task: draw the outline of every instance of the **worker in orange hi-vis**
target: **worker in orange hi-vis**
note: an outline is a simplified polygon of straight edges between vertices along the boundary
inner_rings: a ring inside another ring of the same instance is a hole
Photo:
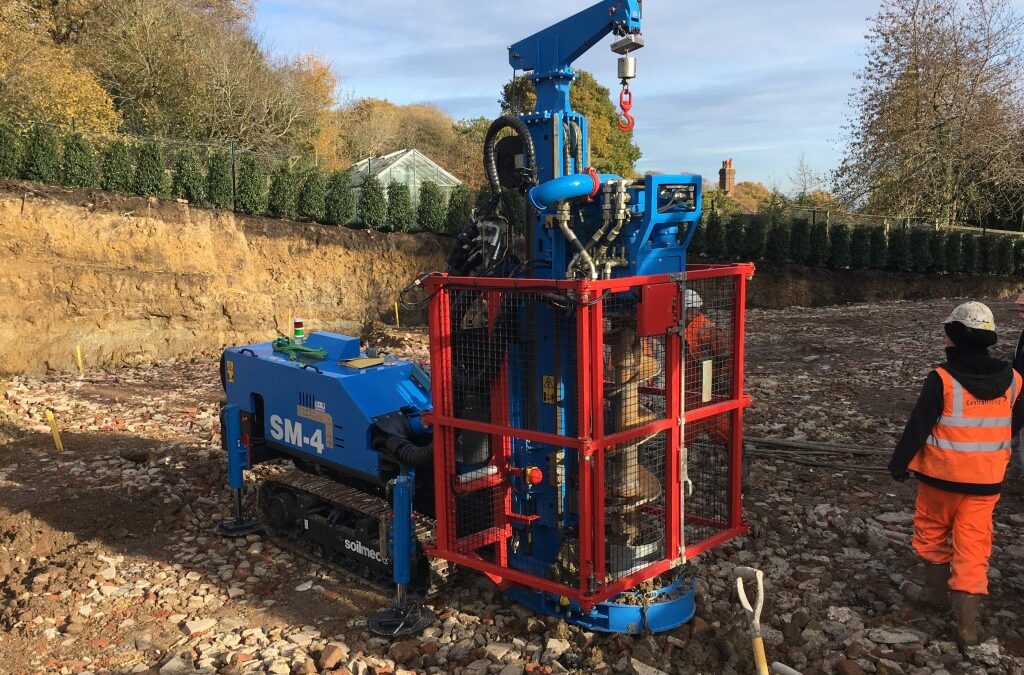
[[[913,473],[919,481],[914,524],[913,546],[926,563],[922,600],[934,606],[944,606],[952,590],[954,614],[958,625],[958,641],[962,647],[979,644],[979,602],[988,592],[988,565],[993,543],[993,514],[1012,453],[1011,440],[1024,425],[1024,400],[1021,376],[1006,362],[992,357],[987,350],[998,341],[992,311],[980,302],[968,302],[957,307],[944,323],[947,361],[929,374],[888,467],[893,479],[904,482]]]
[[[711,360],[713,368],[712,372],[716,372],[727,364],[729,343],[725,334],[704,312],[704,302],[700,295],[692,289],[687,289],[684,294],[684,324],[685,358],[684,370],[686,374],[684,404],[686,410],[692,410],[702,405],[707,405],[714,401],[714,391],[710,402],[706,400],[701,363]],[[689,444],[702,433],[707,433],[717,444],[728,445],[730,438],[729,415],[717,415],[688,423],[684,428],[685,442]]]

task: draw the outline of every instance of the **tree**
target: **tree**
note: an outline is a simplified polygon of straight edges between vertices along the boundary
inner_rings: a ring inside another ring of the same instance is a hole
[[[134,173],[134,162],[131,151],[125,142],[119,140],[111,143],[107,148],[103,158],[103,168],[101,186],[104,190],[122,193],[132,192]]]
[[[1014,241],[1010,236],[1002,235],[1003,236],[994,237],[995,241],[994,250],[994,273],[1000,275],[1007,276],[1013,274],[1015,266],[1014,253]]]
[[[97,164],[95,154],[91,144],[79,133],[75,132],[67,135],[64,141],[64,162],[63,181],[64,185],[73,187],[92,188],[97,186],[99,180]]]
[[[388,201],[387,208],[387,230],[397,232],[408,232],[413,230],[416,222],[409,186],[392,180],[388,187],[387,197]]]
[[[465,226],[469,224],[471,217],[471,196],[468,189],[465,185],[459,184],[453,189],[450,197],[445,222],[444,232],[448,234],[456,234],[462,231]]]
[[[39,123],[61,128],[75,127],[79,131],[87,133],[109,133],[119,126],[120,118],[107,91],[103,88],[94,73],[82,64],[77,51],[56,43],[48,31],[50,24],[47,16],[38,16],[36,6],[51,5],[63,12],[69,11],[68,5],[94,1],[88,0],[42,2],[38,0],[7,0],[0,4],[0,110],[8,119],[21,125]]]
[[[325,221],[330,224],[345,225],[351,222],[355,215],[355,201],[350,174],[346,171],[336,171],[331,174],[327,184],[325,203]]]
[[[371,229],[379,229],[386,224],[387,207],[383,184],[377,177],[370,175],[364,179],[361,189],[358,208],[358,216],[363,225]]]
[[[848,122],[848,142],[844,159],[834,179],[846,199],[868,205],[873,210],[894,215],[924,217],[944,224],[1018,217],[1024,207],[1024,172],[1021,168],[1021,136],[1024,114],[1018,94],[1024,41],[1024,22],[1008,0],[885,0],[868,33],[867,64],[860,75],[860,85],[851,98],[855,112]]]
[[[271,178],[268,199],[268,211],[271,216],[277,218],[287,218],[294,219],[296,215],[298,189],[295,176],[289,164],[285,161],[278,164],[275,168]]]
[[[298,196],[298,213],[301,218],[315,222],[321,222],[325,219],[326,211],[326,177],[321,169],[314,167],[307,171],[302,181]]]
[[[576,70],[577,76],[570,88],[570,102],[574,110],[588,118],[589,126],[590,153],[589,164],[602,173],[611,173],[630,178],[636,175],[635,166],[641,155],[639,148],[634,144],[632,132],[624,133],[617,129],[619,112],[611,99],[611,92],[586,71]],[[505,85],[499,102],[503,111],[518,114],[532,112],[536,105],[536,93],[532,82],[521,75]]]
[[[209,157],[207,172],[206,197],[208,202],[217,208],[226,209],[233,208],[232,167],[230,155],[224,151],[214,151]]]
[[[159,145],[153,141],[145,141],[137,147],[136,168],[133,187],[136,194],[146,196],[162,196],[165,191],[165,168],[163,156]]]
[[[758,212],[765,203],[769,202],[772,198],[772,191],[761,183],[757,182],[744,181],[736,185],[730,197],[739,207],[741,212],[750,214]]]
[[[186,148],[179,152],[176,160],[172,185],[172,195],[177,198],[185,199],[192,204],[201,204],[205,198],[204,179],[201,165],[197,156],[192,150]]]
[[[239,164],[237,177],[236,200],[236,207],[240,212],[256,215],[263,214],[267,209],[267,181],[265,172],[258,158],[254,155],[247,153],[242,156]]]
[[[59,180],[60,169],[56,137],[50,127],[44,125],[34,124],[30,132],[25,154],[22,176],[28,180],[50,184],[57,184]]]
[[[13,178],[17,177],[21,163],[21,138],[17,131],[8,123],[2,122],[0,126],[0,178]]]
[[[417,212],[417,221],[421,229],[430,232],[442,232],[448,205],[444,194],[438,185],[432,181],[424,181],[420,187],[419,202]]]

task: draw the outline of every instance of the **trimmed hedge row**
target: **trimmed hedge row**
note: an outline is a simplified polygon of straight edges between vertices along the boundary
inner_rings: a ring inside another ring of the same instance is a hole
[[[156,141],[148,140],[132,145],[116,139],[100,150],[74,130],[59,139],[50,126],[34,125],[25,136],[8,124],[0,121],[0,178],[17,178],[77,188],[97,188],[127,194],[185,199],[190,203],[230,209],[244,213],[342,225],[357,223],[373,229],[401,232],[424,231],[458,233],[469,221],[474,197],[465,186],[457,186],[449,199],[437,184],[427,181],[421,185],[418,203],[414,204],[407,185],[394,183],[386,187],[372,177],[356,185],[348,171],[337,171],[327,174],[315,167],[300,167],[284,161],[272,167],[253,154],[242,153],[234,167],[231,154],[222,150],[200,153],[187,147],[172,155]]]
[[[748,260],[778,264],[795,264],[832,269],[873,269],[916,273],[1002,275],[1024,274],[1024,237],[989,232],[957,230],[910,228],[901,225],[852,227],[842,223],[829,225],[799,220],[773,222],[759,215],[745,225],[739,219],[726,223],[716,214],[710,212],[702,222],[690,250],[698,257],[716,261]]]

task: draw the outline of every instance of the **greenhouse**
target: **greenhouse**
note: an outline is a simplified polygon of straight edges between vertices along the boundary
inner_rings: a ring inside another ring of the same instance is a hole
[[[460,185],[461,181],[416,149],[407,149],[394,152],[383,156],[364,159],[353,165],[350,170],[354,177],[353,184],[359,186],[367,176],[375,176],[385,186],[389,185],[392,181],[408,185],[414,203],[418,202],[420,187],[425,181],[432,181],[438,185],[447,199],[454,187]]]

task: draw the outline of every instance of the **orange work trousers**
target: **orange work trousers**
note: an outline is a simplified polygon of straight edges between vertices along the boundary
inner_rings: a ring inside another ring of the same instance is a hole
[[[988,595],[988,566],[993,544],[993,514],[1000,495],[984,496],[964,495],[945,491],[919,482],[914,525],[913,547],[925,561],[937,564],[950,563],[952,571],[949,586],[951,590],[980,595]]]

